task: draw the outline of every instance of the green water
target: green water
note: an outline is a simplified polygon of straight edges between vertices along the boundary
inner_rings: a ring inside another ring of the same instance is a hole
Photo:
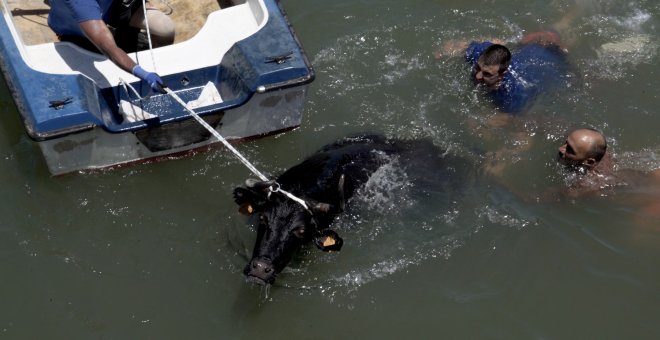
[[[301,127],[291,132],[237,145],[264,173],[279,174],[325,144],[346,135],[367,131],[403,138],[427,138],[476,164],[462,195],[452,200],[439,192],[424,200],[407,190],[407,176],[393,167],[377,174],[372,183],[376,189],[353,200],[358,209],[336,221],[346,245],[339,254],[322,254],[311,248],[304,250],[267,293],[245,283],[241,272],[248,259],[255,234],[232,201],[231,190],[250,175],[226,150],[218,149],[184,158],[93,173],[50,177],[38,147],[26,135],[6,87],[0,86],[0,200],[0,339],[250,339],[260,337],[280,339],[398,338],[579,339],[650,339],[660,337],[660,222],[639,209],[660,199],[659,186],[627,187],[603,196],[543,200],[527,199],[565,185],[553,158],[567,128],[588,125],[605,131],[620,167],[647,172],[660,166],[660,117],[658,113],[660,5],[654,1],[588,3],[570,28],[575,41],[568,53],[577,78],[569,90],[545,96],[511,125],[493,129],[485,123],[496,111],[473,90],[461,59],[434,59],[433,52],[447,40],[498,37],[513,41],[525,32],[547,28],[573,7],[572,1],[497,1],[283,0],[283,5],[317,72]],[[509,166],[500,180],[483,177],[478,170],[487,152],[515,146],[521,133],[532,146],[505,160]],[[638,42],[624,51],[603,48],[604,43]]]

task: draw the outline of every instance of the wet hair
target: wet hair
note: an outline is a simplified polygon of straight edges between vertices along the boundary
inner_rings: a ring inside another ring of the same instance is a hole
[[[511,59],[511,53],[508,48],[502,45],[498,44],[494,44],[485,49],[481,56],[481,57],[485,65],[499,65],[499,72],[505,71],[508,67],[510,63]]]
[[[591,128],[584,128],[587,130],[598,133],[602,137],[597,139],[591,144],[589,149],[586,153],[586,157],[593,158],[598,162],[602,160],[606,153],[607,149],[607,143],[603,133],[595,129]]]

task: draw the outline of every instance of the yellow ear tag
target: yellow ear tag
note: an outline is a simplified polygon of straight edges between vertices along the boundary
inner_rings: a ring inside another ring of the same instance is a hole
[[[333,238],[329,236],[326,236],[323,241],[322,243],[323,247],[327,247],[332,246],[336,244],[336,240]]]
[[[252,206],[249,202],[246,202],[239,207],[239,212],[242,214],[246,215],[250,215],[254,212],[254,208]]]

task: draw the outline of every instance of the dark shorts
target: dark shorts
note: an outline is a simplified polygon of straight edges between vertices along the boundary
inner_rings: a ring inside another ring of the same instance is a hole
[[[133,14],[142,8],[143,1],[139,0],[115,0],[112,6],[111,11],[110,17],[108,19],[108,25],[117,28],[128,26]]]

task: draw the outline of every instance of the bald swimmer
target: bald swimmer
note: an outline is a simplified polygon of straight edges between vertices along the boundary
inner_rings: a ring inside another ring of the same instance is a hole
[[[581,128],[572,131],[568,134],[564,144],[559,147],[558,154],[558,161],[564,165],[570,170],[573,170],[582,176],[575,182],[574,182],[570,189],[575,196],[583,193],[602,189],[616,185],[618,180],[614,172],[614,163],[610,157],[607,148],[607,142],[605,136],[600,132],[594,129],[588,128]]]

